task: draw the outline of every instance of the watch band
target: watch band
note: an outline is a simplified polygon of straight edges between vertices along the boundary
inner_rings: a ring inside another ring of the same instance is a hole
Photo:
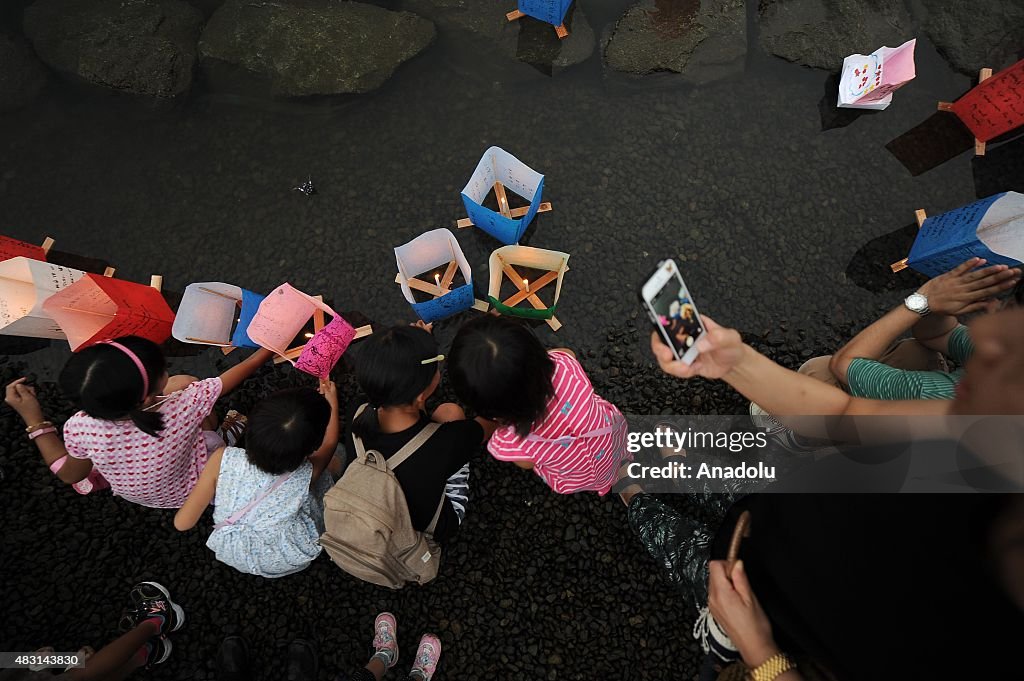
[[[784,653],[779,653],[769,658],[755,668],[749,670],[748,677],[751,681],[772,681],[785,672],[796,668],[796,664]]]

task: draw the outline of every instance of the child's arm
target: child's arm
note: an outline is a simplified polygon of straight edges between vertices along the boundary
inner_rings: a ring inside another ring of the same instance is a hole
[[[236,388],[249,377],[253,374],[263,365],[273,357],[273,352],[264,348],[259,348],[250,356],[221,375],[222,388],[221,395],[227,394]]]
[[[215,497],[217,482],[221,465],[224,448],[220,448],[211,455],[198,480],[192,491],[182,506],[177,512],[174,519],[174,527],[180,531],[186,531],[194,527],[206,509],[212,502]]]
[[[560,352],[569,355],[575,359],[576,357],[575,352],[568,348],[563,347],[559,347],[548,350],[549,353],[554,352]]]
[[[36,445],[48,468],[63,458],[65,462],[57,472],[57,477],[67,484],[73,484],[85,479],[92,470],[92,462],[87,459],[79,459],[68,455],[66,448],[56,432],[50,432],[35,437],[33,441]],[[43,423],[45,418],[33,387],[25,384],[27,377],[22,377],[6,386],[5,402],[16,411],[28,427]],[[40,430],[53,427],[49,426]]]
[[[319,449],[308,458],[313,466],[311,484],[316,483],[320,476],[330,463],[338,444],[340,436],[340,423],[337,387],[333,381],[327,380],[320,383],[320,392],[330,404],[331,410],[331,416],[325,434],[324,439]]]

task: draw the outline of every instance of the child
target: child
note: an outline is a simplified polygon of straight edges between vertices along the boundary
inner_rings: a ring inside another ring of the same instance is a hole
[[[159,508],[179,508],[191,492],[211,451],[225,444],[217,433],[213,406],[219,397],[237,387],[273,355],[262,348],[220,376],[201,381],[189,376],[168,377],[164,355],[158,345],[140,337],[129,336],[93,345],[73,355],[58,378],[64,393],[82,409],[65,422],[63,443],[52,422],[45,420],[33,388],[24,384],[24,377],[7,386],[6,400],[25,421],[28,437],[36,443],[46,464],[53,467],[62,481],[71,484],[85,480],[95,468],[109,484],[114,494],[141,505]]]
[[[405,495],[412,525],[419,532],[426,532],[441,503],[441,511],[431,537],[442,545],[456,533],[463,519],[468,498],[469,460],[494,429],[494,424],[481,419],[467,420],[461,408],[452,403],[441,404],[428,418],[424,405],[440,384],[438,344],[430,332],[430,325],[420,322],[413,326],[397,326],[375,334],[361,344],[355,364],[356,378],[364,394],[353,400],[347,421],[351,425],[345,441],[350,461],[355,455],[355,437],[361,439],[366,450],[374,450],[390,458],[432,421],[443,424],[426,442],[393,471]]]
[[[215,500],[214,520],[216,524],[207,544],[221,561],[245,573],[274,578],[301,571],[320,554],[319,536],[324,531],[323,497],[333,484],[330,474],[324,474],[338,444],[339,430],[337,392],[334,382],[321,382],[320,394],[310,388],[280,391],[257,404],[250,413],[245,449],[230,447],[219,450],[212,455],[189,498],[175,516],[174,525],[181,532],[193,528],[206,508]]]
[[[501,426],[490,439],[488,450],[496,459],[514,462],[521,467],[534,470],[554,492],[563,493],[592,490],[604,495],[612,488],[617,468],[626,455],[627,423],[617,408],[596,394],[581,366],[571,351],[561,348],[547,352],[528,328],[507,318],[485,315],[462,326],[452,345],[449,372],[455,392],[468,406],[482,416],[496,420]]]

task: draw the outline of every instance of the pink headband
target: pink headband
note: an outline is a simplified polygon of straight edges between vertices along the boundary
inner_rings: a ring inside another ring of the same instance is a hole
[[[149,383],[148,374],[144,365],[138,356],[133,352],[123,345],[114,341],[107,340],[100,343],[111,346],[119,350],[132,360],[138,369],[143,382],[143,389],[142,400],[144,401],[148,397],[149,387]]]

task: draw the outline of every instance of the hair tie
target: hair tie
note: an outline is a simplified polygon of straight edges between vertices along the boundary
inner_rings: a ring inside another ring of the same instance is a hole
[[[119,350],[129,358],[137,367],[143,382],[143,388],[142,401],[145,401],[149,393],[149,383],[148,374],[144,365],[138,356],[124,345],[114,341],[108,340],[100,342],[106,344]]]

